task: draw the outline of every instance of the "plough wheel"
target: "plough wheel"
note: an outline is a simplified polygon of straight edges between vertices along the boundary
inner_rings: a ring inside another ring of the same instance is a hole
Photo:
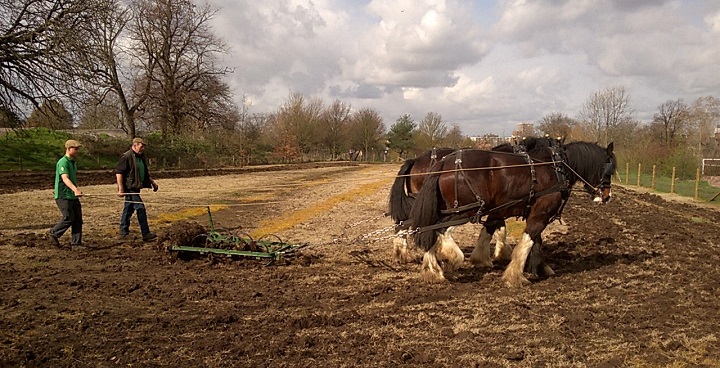
[[[250,235],[243,231],[237,229],[231,232],[233,241],[236,250],[245,251],[256,251],[256,247],[252,238]]]
[[[209,238],[207,234],[199,234],[192,239],[191,245],[194,246],[202,246],[208,248],[210,248],[210,243]]]
[[[279,236],[272,234],[266,234],[258,239],[256,243],[257,243],[258,247],[260,250],[268,253],[272,253],[286,249],[289,246],[281,240]]]

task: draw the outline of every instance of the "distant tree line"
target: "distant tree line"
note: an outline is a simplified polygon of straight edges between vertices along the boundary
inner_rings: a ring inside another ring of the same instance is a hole
[[[587,140],[605,144],[615,142],[616,151],[624,163],[641,164],[647,168],[658,165],[667,171],[676,166],[680,175],[693,178],[702,158],[720,157],[720,135],[716,135],[716,131],[720,126],[720,99],[710,96],[702,97],[689,104],[681,99],[667,101],[659,105],[651,122],[642,122],[637,120],[629,102],[629,94],[621,87],[613,87],[594,93],[583,106],[577,120],[560,113],[552,113],[545,116],[536,123],[537,134],[576,140]]]

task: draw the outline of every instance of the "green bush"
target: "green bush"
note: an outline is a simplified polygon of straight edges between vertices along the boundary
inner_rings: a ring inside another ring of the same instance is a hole
[[[45,128],[35,128],[18,131],[12,131],[7,133],[1,138],[2,142],[0,145],[0,169],[5,170],[54,170],[56,162],[65,152],[64,144],[66,140],[70,139],[70,135],[66,133]],[[81,157],[84,152],[81,150]]]

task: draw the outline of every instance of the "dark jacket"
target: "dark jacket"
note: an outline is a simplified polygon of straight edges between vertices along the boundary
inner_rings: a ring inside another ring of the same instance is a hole
[[[124,179],[124,191],[137,192],[142,188],[152,188],[148,162],[144,154],[136,154],[131,148],[120,157],[115,172],[117,174],[122,174]],[[140,175],[135,157],[141,158],[145,168],[144,179],[140,184]]]

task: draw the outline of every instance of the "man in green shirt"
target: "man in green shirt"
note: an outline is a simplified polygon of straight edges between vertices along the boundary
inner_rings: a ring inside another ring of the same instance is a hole
[[[81,205],[79,199],[83,194],[78,187],[76,175],[77,171],[76,158],[82,145],[77,140],[68,140],[65,144],[65,155],[59,159],[56,165],[55,181],[54,186],[54,197],[57,205],[62,215],[61,219],[48,233],[48,237],[54,246],[60,247],[59,238],[69,229],[71,229],[71,246],[78,246],[82,244],[82,214]]]

